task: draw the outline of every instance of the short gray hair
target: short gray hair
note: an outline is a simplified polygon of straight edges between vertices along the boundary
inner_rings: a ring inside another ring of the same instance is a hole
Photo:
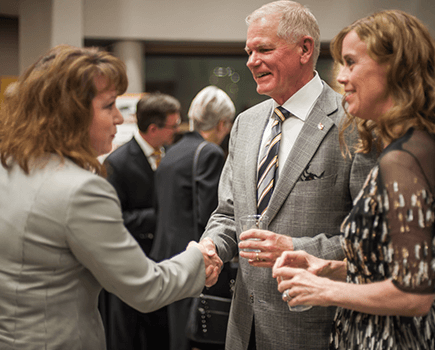
[[[234,104],[228,95],[222,90],[214,86],[207,86],[198,93],[193,100],[190,106],[188,113],[190,124],[190,129],[199,131],[200,130],[206,131],[211,129],[217,125],[220,120],[226,120],[233,121],[235,116],[235,108]]]
[[[287,0],[279,0],[264,5],[252,13],[245,19],[248,26],[254,22],[266,16],[274,14],[280,14],[281,16],[277,32],[277,36],[291,43],[296,43],[301,38],[306,35],[312,37],[314,41],[313,64],[313,68],[315,68],[320,52],[320,30],[316,19],[308,8],[296,2]]]

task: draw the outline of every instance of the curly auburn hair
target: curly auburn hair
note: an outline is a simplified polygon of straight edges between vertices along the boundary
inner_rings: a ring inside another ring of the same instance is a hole
[[[379,63],[387,65],[387,89],[393,100],[394,106],[375,122],[371,120],[360,120],[346,112],[348,118],[341,128],[340,139],[342,146],[344,142],[343,134],[350,125],[357,126],[361,139],[360,143],[357,147],[357,152],[369,153],[374,143],[379,150],[384,145],[404,135],[409,128],[424,129],[435,134],[435,46],[428,30],[416,17],[399,10],[388,10],[378,12],[357,21],[342,30],[331,42],[331,52],[336,63],[343,64],[341,55],[343,40],[349,32],[355,31],[361,41],[366,42],[369,56]]]
[[[107,78],[107,89],[114,87],[119,95],[126,91],[128,84],[125,65],[122,61],[108,53],[94,48],[78,48],[66,45],[59,45],[52,49],[26,70],[6,97],[2,106],[0,118],[0,157],[2,165],[7,169],[14,161],[28,174],[33,160],[37,160],[48,154],[57,154],[62,160],[66,157],[72,160],[80,167],[94,171],[99,174],[105,175],[104,168],[96,158],[96,154],[91,145],[89,131],[93,116],[92,100],[101,91],[97,91],[94,80],[98,75]]]

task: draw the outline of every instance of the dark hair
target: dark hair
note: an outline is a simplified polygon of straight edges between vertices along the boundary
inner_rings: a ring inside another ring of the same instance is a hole
[[[5,99],[1,112],[0,125],[0,155],[2,164],[5,168],[11,166],[11,161],[17,162],[25,172],[29,174],[29,162],[40,158],[46,154],[51,153],[59,155],[61,159],[68,157],[81,167],[92,170],[99,174],[104,173],[104,169],[99,162],[91,145],[89,131],[93,116],[92,101],[98,92],[95,85],[94,78],[98,76],[103,76],[108,80],[107,88],[115,87],[119,95],[126,91],[128,84],[125,66],[122,61],[108,53],[94,48],[78,48],[66,45],[61,45],[53,48],[48,53],[27,69],[25,73],[20,77],[13,90]]]
[[[434,70],[435,50],[434,42],[427,29],[416,17],[399,10],[389,10],[376,13],[355,22],[341,31],[331,42],[331,52],[335,61],[342,64],[341,52],[343,40],[349,32],[355,31],[360,39],[366,43],[369,55],[376,61],[387,66],[387,74],[388,92],[392,97],[394,105],[389,112],[384,114],[375,122],[371,120],[359,120],[347,113],[348,118],[341,130],[341,140],[346,128],[352,125],[357,125],[362,140],[357,151],[368,152],[372,149],[373,133],[379,149],[382,143],[387,144],[405,134],[408,128],[425,129],[433,133],[435,132],[435,74]]]
[[[145,133],[151,124],[156,124],[160,128],[165,126],[167,116],[174,113],[178,113],[180,110],[180,102],[175,98],[169,95],[157,92],[147,94],[138,101],[136,114],[138,127],[140,131]]]

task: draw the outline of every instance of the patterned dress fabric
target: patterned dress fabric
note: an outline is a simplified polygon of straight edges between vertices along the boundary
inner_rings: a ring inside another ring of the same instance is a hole
[[[434,221],[435,199],[435,136],[423,131],[410,129],[403,137],[390,144],[382,153],[377,164],[370,173],[349,215],[342,224],[343,246],[348,262],[347,283],[364,284],[390,279],[401,290],[412,293],[435,293],[435,226]],[[422,317],[379,316],[338,308],[331,336],[330,349],[371,349],[417,350],[424,349],[435,349],[435,302],[428,314]]]

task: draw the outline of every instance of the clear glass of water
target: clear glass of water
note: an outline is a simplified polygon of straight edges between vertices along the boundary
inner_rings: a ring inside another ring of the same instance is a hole
[[[301,312],[306,311],[312,308],[312,306],[310,305],[301,305],[291,306],[287,304],[290,311],[295,312]],[[285,295],[287,291],[286,290],[283,294],[284,297],[284,293]],[[287,299],[289,299],[288,293],[287,295]]]
[[[253,214],[255,215],[247,215],[240,217],[239,221],[240,233],[241,233],[250,229],[261,229],[266,230],[268,227],[268,222],[269,220],[267,216],[263,215]],[[243,249],[243,251],[260,252],[260,250],[252,249]],[[250,239],[253,240],[259,240],[257,239]]]

